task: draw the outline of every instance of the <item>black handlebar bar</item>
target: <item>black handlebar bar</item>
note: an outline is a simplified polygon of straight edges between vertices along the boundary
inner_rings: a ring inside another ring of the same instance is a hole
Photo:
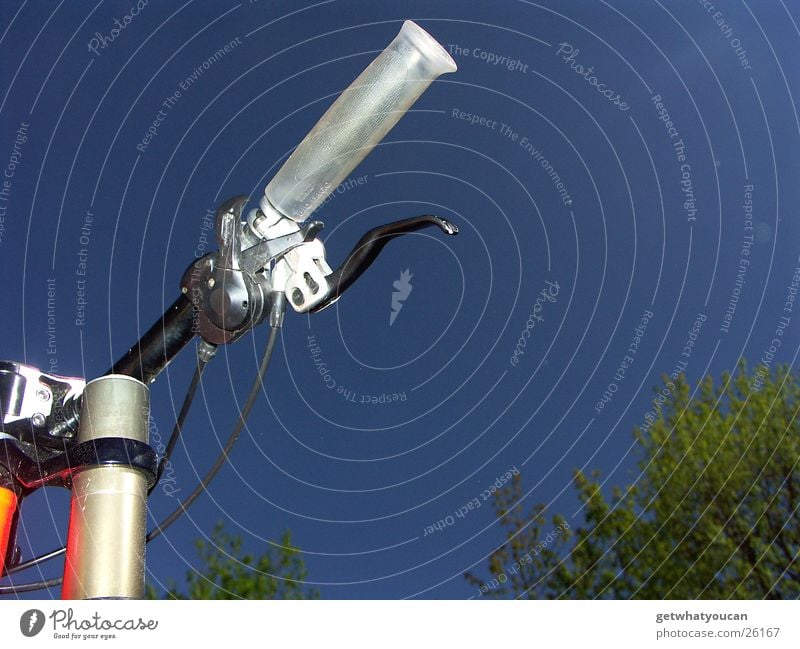
[[[121,374],[133,377],[147,384],[151,383],[166,366],[194,337],[193,316],[194,306],[185,295],[181,295],[126,354],[113,365],[104,375]]]

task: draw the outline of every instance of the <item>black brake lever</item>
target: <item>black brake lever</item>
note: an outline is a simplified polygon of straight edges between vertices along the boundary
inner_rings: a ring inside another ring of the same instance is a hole
[[[319,312],[334,303],[371,265],[388,242],[396,237],[432,226],[438,226],[445,234],[456,235],[459,231],[455,224],[443,218],[433,215],[423,215],[389,223],[372,229],[365,233],[351,251],[344,263],[332,273],[327,278],[331,287],[330,295],[322,302],[311,309],[311,313]]]

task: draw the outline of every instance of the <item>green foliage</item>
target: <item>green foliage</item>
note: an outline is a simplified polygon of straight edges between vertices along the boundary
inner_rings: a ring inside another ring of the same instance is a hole
[[[199,538],[195,543],[200,561],[199,567],[186,573],[186,592],[179,591],[177,584],[173,583],[161,597],[167,599],[314,599],[319,597],[317,592],[306,587],[304,582],[307,575],[304,563],[299,550],[292,546],[289,531],[285,532],[279,541],[258,557],[243,552],[241,537],[231,536],[224,532],[222,522],[215,526],[210,542]],[[146,595],[147,599],[158,599],[157,590],[150,584],[146,585]]]
[[[638,476],[625,489],[615,488],[605,497],[597,473],[576,472],[574,484],[585,520],[573,531],[562,517],[545,518],[543,505],[536,506],[525,516],[521,506],[522,488],[518,477],[495,498],[495,509],[508,540],[490,556],[488,581],[468,573],[465,578],[488,597],[569,598],[711,599],[800,598],[800,524],[800,440],[797,416],[800,405],[800,382],[786,366],[768,372],[762,365],[751,373],[743,363],[734,377],[726,373],[717,387],[709,377],[700,383],[694,396],[683,376],[671,383],[665,379],[669,396],[651,423],[634,432],[639,453]]]

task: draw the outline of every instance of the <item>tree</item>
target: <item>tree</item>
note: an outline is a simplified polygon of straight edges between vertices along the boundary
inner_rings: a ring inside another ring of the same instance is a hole
[[[292,546],[290,533],[285,531],[279,542],[257,557],[243,552],[242,539],[237,536],[231,536],[224,532],[222,522],[215,526],[210,542],[199,538],[195,543],[201,566],[186,573],[186,592],[181,592],[174,582],[161,597],[168,599],[316,599],[319,595],[315,590],[307,588],[305,584],[307,572],[299,550]],[[159,599],[156,587],[147,583],[146,598]]]
[[[800,524],[800,438],[799,434],[800,382],[787,366],[770,370],[761,365],[750,373],[742,362],[735,377],[726,373],[717,387],[709,376],[701,382],[694,397],[683,375],[673,382],[665,377],[664,400],[655,399],[654,416],[634,432],[639,454],[638,476],[628,487],[612,489],[608,499],[601,488],[599,473],[575,472],[574,485],[583,509],[583,524],[574,530],[563,516],[555,515],[547,522],[543,505],[534,506],[526,517],[521,506],[522,490],[519,476],[495,498],[495,508],[507,540],[489,557],[490,580],[468,573],[465,578],[488,597],[689,599],[700,598],[800,598]]]

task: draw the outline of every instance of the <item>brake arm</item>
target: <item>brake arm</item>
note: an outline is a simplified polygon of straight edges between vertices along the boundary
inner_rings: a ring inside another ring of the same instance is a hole
[[[438,226],[446,235],[456,235],[459,231],[457,226],[453,223],[440,217],[432,215],[424,215],[397,221],[374,228],[365,233],[351,251],[344,263],[338,268],[326,277],[329,288],[329,292],[325,299],[308,311],[315,313],[321,311],[337,301],[346,290],[364,273],[375,260],[388,242],[396,237],[429,227]]]

